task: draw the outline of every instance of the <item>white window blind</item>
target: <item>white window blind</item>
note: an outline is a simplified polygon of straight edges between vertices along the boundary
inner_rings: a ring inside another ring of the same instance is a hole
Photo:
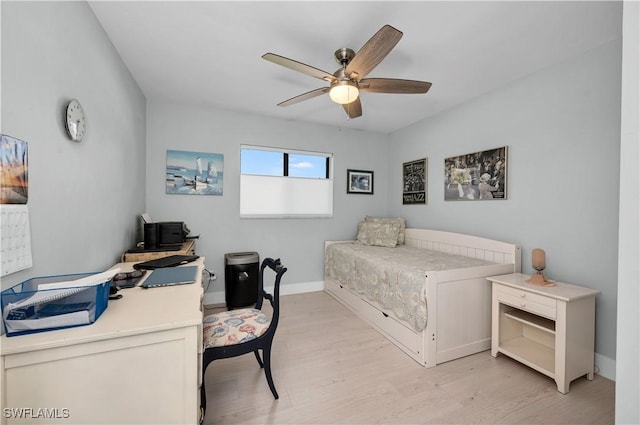
[[[331,169],[332,165],[332,153],[306,152],[274,148],[266,148],[250,146],[241,146],[240,212],[240,217],[249,218],[271,217],[276,218],[301,217],[331,217],[333,213],[333,182]],[[295,177],[288,175],[290,170],[295,176],[308,175],[314,177]],[[273,151],[283,154],[274,156]],[[308,168],[305,172],[301,171],[304,167]],[[261,157],[261,151],[266,154]]]

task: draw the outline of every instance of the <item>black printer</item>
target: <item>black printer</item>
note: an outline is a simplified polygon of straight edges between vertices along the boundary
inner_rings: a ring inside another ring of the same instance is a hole
[[[164,250],[179,249],[182,245],[190,231],[184,223],[184,222],[173,221],[171,222],[166,222],[144,223],[144,250]]]

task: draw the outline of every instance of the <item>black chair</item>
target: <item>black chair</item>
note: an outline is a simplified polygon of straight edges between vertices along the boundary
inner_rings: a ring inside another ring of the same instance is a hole
[[[275,334],[279,318],[279,292],[281,278],[287,270],[281,263],[279,259],[265,258],[261,265],[258,278],[258,296],[255,308],[249,308],[226,311],[206,316],[203,321],[203,340],[204,348],[202,374],[201,399],[202,420],[206,410],[205,373],[207,366],[216,359],[228,358],[250,353],[254,353],[260,367],[264,368],[267,381],[270,389],[275,399],[279,398],[273,382],[270,363],[272,342]],[[273,295],[264,292],[264,270],[267,266],[276,273]],[[269,301],[273,310],[270,320],[261,310],[264,298]],[[262,359],[260,355],[258,350],[262,350]]]

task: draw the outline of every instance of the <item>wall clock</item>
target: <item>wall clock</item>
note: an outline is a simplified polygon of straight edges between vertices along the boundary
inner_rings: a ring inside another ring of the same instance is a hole
[[[79,142],[82,140],[86,132],[86,126],[85,115],[81,105],[78,100],[72,99],[68,104],[66,110],[65,124],[68,135],[71,140]]]

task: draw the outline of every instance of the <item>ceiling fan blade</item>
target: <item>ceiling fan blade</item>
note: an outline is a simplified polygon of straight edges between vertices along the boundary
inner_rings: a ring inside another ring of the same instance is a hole
[[[263,59],[299,72],[330,82],[336,79],[334,75],[324,71],[305,64],[273,53],[267,53],[262,56]]]
[[[359,96],[356,100],[348,104],[344,104],[342,105],[349,118],[352,119],[362,116],[362,108]]]
[[[388,54],[392,50],[402,37],[403,33],[390,25],[384,25],[377,33],[372,36],[356,54],[347,65],[345,74],[350,78],[358,80],[362,79],[378,65]]]
[[[358,84],[360,91],[364,92],[387,93],[411,94],[422,93],[426,93],[430,88],[432,84],[428,82],[412,80],[381,78],[362,79]]]
[[[321,95],[330,91],[330,87],[324,87],[307,92],[289,99],[282,102],[277,105],[280,106],[289,106],[303,101],[308,100]]]

